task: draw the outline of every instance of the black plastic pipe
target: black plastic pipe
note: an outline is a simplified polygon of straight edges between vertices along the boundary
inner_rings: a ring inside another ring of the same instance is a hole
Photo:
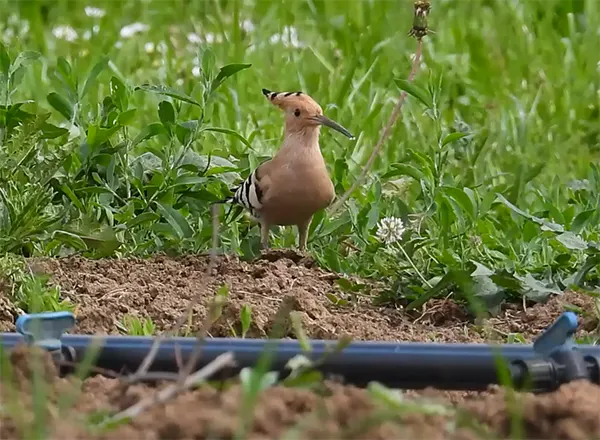
[[[508,364],[511,377],[518,385],[524,379],[525,369],[519,361],[529,361],[538,357],[531,344],[506,344],[502,345],[415,343],[365,342],[356,341],[348,345],[340,352],[329,354],[326,360],[318,369],[324,373],[342,376],[345,382],[363,386],[374,380],[392,388],[418,389],[429,387],[451,390],[483,390],[490,384],[500,384],[497,361],[499,357]],[[279,371],[284,378],[290,371],[284,368],[289,359],[301,353],[314,360],[319,359],[336,345],[336,341],[310,340],[312,350],[310,354],[303,352],[297,340],[259,340],[232,338],[214,338],[203,341],[201,356],[195,368],[200,368],[225,352],[233,352],[237,366],[222,372],[219,378],[233,377],[244,367],[254,367],[269,344],[275,344],[270,370]],[[95,362],[95,366],[116,371],[135,371],[149,352],[154,340],[150,337],[63,335],[61,342],[75,351],[77,360],[83,360],[87,348],[94,339],[101,339],[103,343]],[[162,340],[159,349],[150,371],[177,372],[176,351],[180,353],[181,359],[186,362],[197,343],[196,339],[179,337]],[[14,333],[0,333],[0,341],[6,351],[24,340],[22,335]],[[577,349],[584,356],[600,356],[600,347],[591,345],[578,345]],[[592,378],[597,374],[591,362],[586,365]]]

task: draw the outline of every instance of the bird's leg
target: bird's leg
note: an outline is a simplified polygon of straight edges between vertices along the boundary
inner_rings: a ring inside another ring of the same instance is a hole
[[[267,223],[263,221],[264,222],[260,222],[261,240],[261,246],[263,250],[268,250],[269,248],[269,233],[270,227]]]
[[[307,220],[303,222],[297,224],[298,231],[299,237],[299,251],[303,254],[306,250],[308,235],[308,231],[311,221],[312,217]]]

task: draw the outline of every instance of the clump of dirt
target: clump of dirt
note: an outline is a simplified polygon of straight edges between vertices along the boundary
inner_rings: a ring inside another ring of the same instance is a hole
[[[173,399],[162,404],[155,404],[127,422],[102,431],[93,426],[144,399],[152,397],[169,383],[155,387],[139,384],[125,388],[121,381],[100,376],[89,378],[81,383],[72,378],[59,378],[48,354],[20,346],[12,351],[10,359],[13,373],[10,394],[4,391],[0,396],[10,396],[10,403],[0,415],[0,438],[8,440],[22,438],[26,429],[36,427],[31,401],[32,362],[29,354],[33,351],[42,356],[41,362],[47,396],[44,426],[51,438],[147,439],[232,438],[245,425],[248,439],[281,438],[294,432],[297,438],[336,438],[353,439],[422,438],[468,440],[483,439],[491,436],[512,437],[520,433],[523,438],[574,439],[598,438],[600,434],[600,388],[583,380],[564,385],[556,392],[540,395],[508,392],[498,387],[491,387],[488,392],[471,395],[466,399],[455,402],[444,401],[436,394],[399,393],[382,398],[369,390],[327,381],[317,390],[277,386],[265,389],[253,404],[251,413],[244,405],[244,388],[238,383],[223,388],[206,385],[183,392]],[[73,397],[72,405],[60,409],[61,395]],[[1,384],[6,391],[8,374],[3,372]]]
[[[17,319],[21,312],[14,304],[7,295],[3,293],[2,286],[0,286],[0,332],[7,332],[14,331],[15,327],[15,323]]]
[[[510,435],[512,426],[520,426],[527,438],[538,438],[579,439],[600,438],[600,387],[587,381],[582,380],[569,383],[562,386],[555,392],[542,395],[536,395],[529,393],[511,393],[499,388],[497,393],[490,394],[474,401],[462,403],[461,407],[477,419],[487,424],[495,431],[503,435]]]

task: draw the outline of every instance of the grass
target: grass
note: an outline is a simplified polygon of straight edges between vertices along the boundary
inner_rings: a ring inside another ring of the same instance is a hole
[[[281,4],[266,2],[95,2],[105,15],[96,17],[83,3],[57,2],[5,2],[0,34],[5,46],[2,50],[0,198],[0,250],[28,256],[78,253],[92,257],[143,255],[159,252],[198,252],[210,248],[210,203],[228,194],[228,189],[277,148],[282,136],[282,116],[265,101],[260,88],[307,91],[322,104],[326,113],[350,129],[358,138],[351,142],[324,129],[321,145],[339,195],[350,186],[375,143],[407,75],[415,42],[405,34],[412,23],[412,2],[288,2]],[[309,250],[326,269],[389,280],[390,288],[378,301],[403,303],[411,308],[450,289],[458,299],[479,298],[491,311],[502,301],[523,295],[536,302],[566,288],[597,289],[599,276],[600,142],[597,48],[600,13],[594,1],[501,2],[497,1],[442,1],[434,3],[429,22],[436,34],[426,37],[422,65],[399,120],[367,180],[333,218],[319,212],[312,223]],[[220,226],[221,250],[250,258],[258,252],[258,226],[239,215],[234,221]],[[377,237],[378,222],[385,217],[402,218],[401,240],[383,244]],[[273,246],[294,246],[296,237],[290,228],[273,232]],[[146,28],[127,38],[125,25],[141,22]]]

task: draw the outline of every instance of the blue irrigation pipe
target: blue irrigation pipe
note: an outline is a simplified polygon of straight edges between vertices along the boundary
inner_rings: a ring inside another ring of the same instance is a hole
[[[533,391],[549,391],[557,388],[561,383],[580,378],[586,378],[600,384],[600,347],[592,345],[575,345],[571,337],[578,323],[575,315],[568,311],[533,344],[450,344],[430,343],[352,342],[341,351],[329,354],[323,364],[317,368],[324,373],[343,377],[346,383],[364,386],[373,380],[394,388],[418,389],[432,386],[439,389],[470,390],[484,390],[488,385],[502,383],[497,360],[505,361],[510,376],[517,388],[522,388],[529,377]],[[204,366],[223,353],[233,352],[237,366],[224,371],[220,378],[232,377],[245,367],[255,366],[261,356],[270,346],[274,348],[270,369],[278,371],[284,376],[289,372],[285,364],[299,353],[317,361],[336,346],[336,341],[310,340],[311,352],[305,353],[297,340],[272,340],[229,338],[211,338],[203,341],[201,355],[195,368]],[[73,335],[61,335],[62,331],[58,334],[50,335],[36,341],[50,350],[68,346],[80,362],[94,340],[102,343],[94,365],[116,371],[135,371],[149,352],[154,341],[151,337]],[[149,371],[164,372],[177,372],[176,352],[185,363],[199,342],[194,338],[173,337],[161,340],[157,355]],[[20,325],[22,333],[0,333],[0,342],[5,350],[35,339]]]

